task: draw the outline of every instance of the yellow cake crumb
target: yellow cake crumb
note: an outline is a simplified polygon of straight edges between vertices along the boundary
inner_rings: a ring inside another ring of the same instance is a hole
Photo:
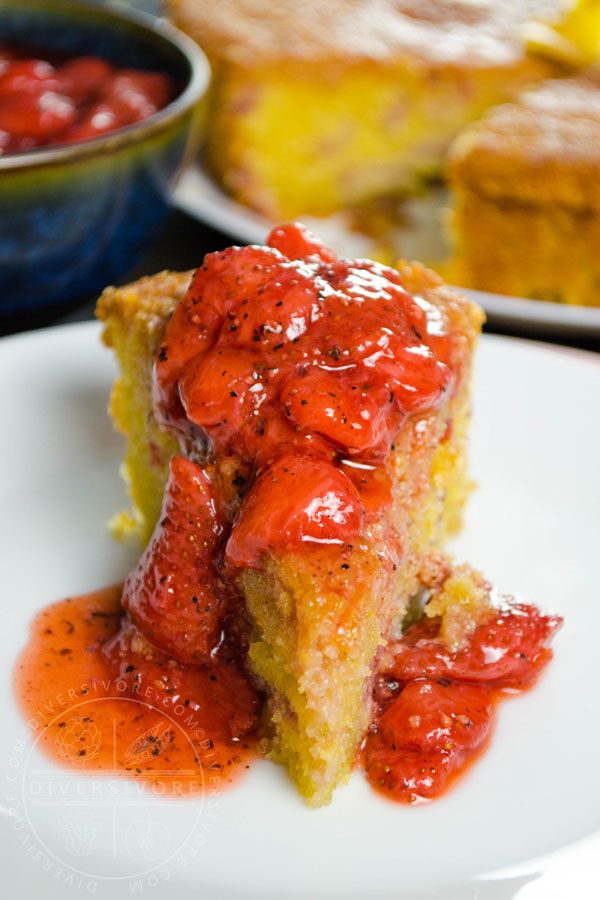
[[[438,591],[434,592],[431,598],[424,608],[425,615],[429,617],[441,617],[439,639],[454,653],[464,647],[477,626],[489,620],[493,614],[494,608],[490,600],[490,587],[481,574],[472,569],[469,565],[463,564],[454,567]]]

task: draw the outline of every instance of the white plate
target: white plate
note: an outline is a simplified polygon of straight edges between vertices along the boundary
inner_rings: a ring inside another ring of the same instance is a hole
[[[95,323],[32,333],[0,341],[1,423],[0,549],[4,611],[0,634],[2,738],[0,752],[3,804],[0,808],[1,896],[59,898],[67,896],[186,898],[403,898],[407,900],[507,900],[591,899],[599,896],[600,821],[599,710],[596,661],[600,658],[600,610],[597,575],[599,487],[598,473],[600,366],[594,356],[494,337],[484,337],[478,357],[471,467],[480,487],[471,500],[465,529],[456,546],[459,555],[479,565],[497,584],[565,615],[565,625],[555,641],[556,658],[534,690],[501,706],[491,748],[450,793],[432,804],[412,809],[381,800],[357,773],[324,810],[308,810],[278,766],[260,761],[238,788],[199,803],[158,801],[145,794],[133,804],[124,781],[115,782],[113,799],[101,803],[90,794],[90,779],[75,778],[38,755],[18,712],[10,686],[11,671],[35,611],[56,599],[109,584],[126,575],[136,553],[110,541],[104,523],[125,502],[117,473],[122,447],[104,412],[114,369],[110,353],[101,347]],[[78,814],[99,818],[98,831],[76,845],[65,843],[61,791],[67,778],[70,791],[82,791]],[[35,803],[40,778],[57,790],[44,804]]]
[[[175,205],[186,213],[244,243],[262,243],[275,223],[270,221],[228,197],[199,166],[193,166],[185,172],[176,190],[174,198]],[[483,306],[490,320],[498,327],[518,327],[520,331],[588,336],[600,335],[600,308],[576,306],[516,298],[482,292],[467,291]],[[444,253],[439,220],[443,213],[446,194],[433,192],[427,198],[419,200],[409,206],[410,226],[397,230],[403,255],[408,258],[429,259],[442,258]],[[352,257],[371,256],[371,241],[349,230],[343,214],[320,219],[303,216],[299,217],[340,254]]]

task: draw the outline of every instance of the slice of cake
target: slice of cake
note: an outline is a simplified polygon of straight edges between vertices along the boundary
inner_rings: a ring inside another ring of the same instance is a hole
[[[167,7],[174,22],[199,42],[209,56],[214,74],[210,115],[207,119],[207,162],[227,192],[274,220],[302,215],[322,215],[417,190],[424,178],[440,175],[450,141],[470,122],[492,105],[514,98],[523,86],[559,72],[557,63],[528,54],[520,35],[524,23],[534,18],[552,20],[563,10],[561,0],[426,0],[354,0],[257,2],[253,0],[168,0]]]
[[[459,285],[515,296],[586,305],[600,305],[600,262],[597,251],[600,240],[600,82],[591,75],[575,79],[551,80],[524,94],[517,103],[502,105],[469,129],[454,143],[450,158],[450,179],[454,194],[453,226],[455,253],[449,278]]]
[[[144,541],[152,536],[140,564],[126,582],[123,600],[131,621],[152,646],[186,664],[201,666],[232,629],[246,643],[248,669],[266,696],[262,717],[262,747],[270,757],[285,764],[303,795],[315,806],[328,802],[335,784],[347,777],[372,716],[372,687],[377,661],[390,635],[398,633],[409,604],[436,565],[446,536],[457,528],[469,487],[465,466],[472,355],[482,319],[481,311],[418,264],[401,264],[396,271],[365,260],[341,260],[297,225],[273,230],[268,247],[233,248],[207,256],[195,275],[164,273],[121,289],[107,288],[97,305],[106,343],[115,348],[121,370],[110,401],[113,418],[127,438],[125,470],[135,510],[125,524],[135,523]]]

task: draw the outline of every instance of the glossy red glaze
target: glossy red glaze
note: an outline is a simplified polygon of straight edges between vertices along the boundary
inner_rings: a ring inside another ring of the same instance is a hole
[[[130,69],[119,69],[97,57],[82,57],[60,63],[36,58],[25,58],[19,49],[3,48],[0,54],[0,153],[8,153],[88,138],[143,120],[167,104],[172,96],[172,81],[166,74]]]
[[[552,637],[562,622],[560,617],[543,613],[534,606],[517,602],[509,597],[503,597],[497,614],[489,622],[478,627],[466,648],[453,654],[437,639],[438,621],[425,618],[408,629],[401,642],[392,675],[399,680],[422,677],[484,682],[497,687],[520,687],[535,677],[551,658],[552,652],[548,646]]]
[[[210,787],[224,787],[251,765],[259,699],[228,650],[227,656],[216,654],[207,667],[179,666],[160,653],[144,654],[131,650],[135,632],[123,617],[119,586],[57,603],[40,612],[33,623],[30,639],[16,666],[16,693],[24,714],[44,754],[78,773],[124,775],[160,785],[162,794],[198,795]]]
[[[408,413],[435,407],[453,381],[448,359],[449,344],[432,306],[404,290],[399,272],[369,261],[339,259],[300,225],[286,225],[273,230],[267,247],[235,247],[207,256],[195,274],[185,299],[175,310],[155,364],[155,394],[159,416],[185,442],[191,426],[200,428],[216,457],[238,457],[255,477],[271,466],[277,466],[277,488],[270,487],[262,476],[243,501],[228,548],[228,558],[240,565],[259,565],[260,551],[298,545],[316,535],[311,509],[319,509],[319,532],[324,539],[344,540],[360,527],[356,491],[369,518],[379,513],[392,499],[385,463],[394,437]],[[322,499],[330,495],[350,511],[344,520],[323,513]],[[295,471],[301,466],[310,473],[300,492]],[[279,464],[283,458],[296,460],[291,468]]]
[[[315,256],[325,262],[334,262],[337,258],[334,252],[323,244],[321,240],[299,223],[290,223],[273,228],[269,235],[267,243],[271,247],[278,250],[288,259],[297,259]]]
[[[485,686],[419,679],[407,683],[399,697],[388,705],[377,720],[377,732],[368,736],[365,757],[365,767],[369,781],[377,789],[399,801],[414,802],[415,798],[425,799],[440,793],[450,777],[486,740],[492,723],[492,702],[489,690]]]
[[[492,724],[494,704],[503,697],[502,688],[521,689],[533,680],[553,656],[547,645],[562,621],[559,617],[544,614],[534,607],[504,598],[503,606],[491,621],[478,627],[465,648],[452,654],[438,639],[439,621],[424,619],[411,627],[395,647],[396,657],[392,666],[376,685],[375,695],[379,710],[366,740],[363,760],[369,782],[382,794],[402,802],[412,802],[430,798],[442,792],[449,780],[485,745]]]
[[[256,567],[260,565],[261,556],[275,546],[286,549],[296,549],[303,544],[343,544],[348,537],[361,533],[363,512],[358,492],[342,471],[326,461],[305,456],[288,454],[280,459],[260,475],[246,497],[242,513],[233,527],[226,549],[227,560],[237,566]],[[285,491],[285,502],[281,501],[282,484]]]
[[[59,75],[65,88],[78,105],[84,105],[92,98],[98,97],[104,85],[109,82],[113,73],[113,67],[106,61],[97,57],[88,56],[74,59],[64,63],[59,69]]]
[[[227,608],[229,597],[225,583],[218,575],[214,562],[220,550],[225,530],[225,521],[220,500],[207,472],[182,457],[175,457],[170,463],[170,475],[165,491],[161,513],[153,535],[136,567],[126,580],[123,593],[123,605],[143,635],[155,647],[183,662],[204,663],[220,640],[222,620]]]

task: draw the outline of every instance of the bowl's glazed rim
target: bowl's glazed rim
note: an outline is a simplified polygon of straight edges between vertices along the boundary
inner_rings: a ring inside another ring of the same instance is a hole
[[[56,145],[10,154],[0,155],[0,172],[52,164],[62,164],[116,150],[144,139],[162,131],[195,105],[206,92],[210,81],[211,73],[209,62],[203,50],[187,35],[165,19],[140,11],[125,10],[109,2],[99,6],[68,0],[53,0],[55,7],[66,10],[81,11],[109,22],[116,19],[140,26],[164,39],[182,53],[190,65],[189,80],[179,95],[164,107],[143,120],[105,134],[69,144]],[[48,8],[46,0],[32,0],[32,5]]]

